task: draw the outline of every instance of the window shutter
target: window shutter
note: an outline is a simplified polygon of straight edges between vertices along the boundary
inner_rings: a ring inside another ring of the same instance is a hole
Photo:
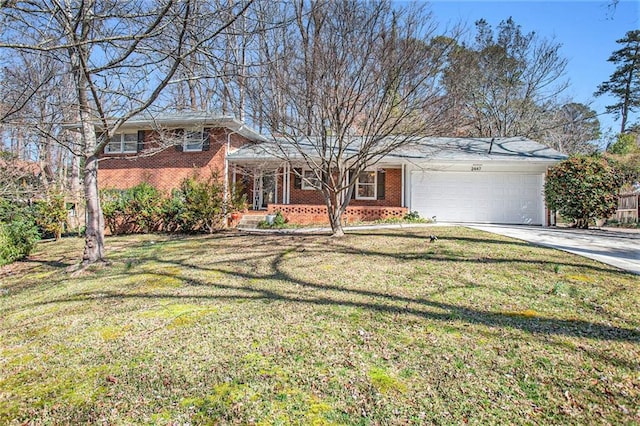
[[[294,189],[302,189],[302,181],[301,177],[302,173],[302,169],[300,168],[293,168],[294,179],[293,181],[294,185]]]
[[[211,141],[210,140],[210,128],[205,128],[203,131],[203,146],[202,151],[206,151],[210,150]]]
[[[141,152],[143,150],[144,144],[144,140],[145,134],[144,130],[141,130],[137,132],[137,152]]]
[[[184,129],[175,129],[173,133],[174,139],[175,137],[174,147],[178,152],[182,152],[184,148]]]
[[[377,199],[380,200],[384,200],[385,198],[385,177],[386,173],[383,172],[385,171],[379,170],[377,173]]]
[[[357,179],[352,190],[351,197],[352,200],[356,198],[357,188]],[[352,171],[354,170],[348,170],[347,177],[348,182],[351,182],[352,177],[354,172]]]

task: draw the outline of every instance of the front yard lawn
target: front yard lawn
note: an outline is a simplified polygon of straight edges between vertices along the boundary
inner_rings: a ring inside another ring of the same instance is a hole
[[[232,233],[210,236],[149,235],[108,238],[110,266],[91,269],[74,278],[65,270],[81,256],[83,240],[41,243],[31,259],[0,269],[0,423],[67,424],[90,423],[121,424],[463,424],[628,424],[640,422],[640,279],[594,261],[466,228],[417,228],[356,232],[340,240],[322,235],[248,235]],[[439,239],[430,243],[428,234],[436,234]]]

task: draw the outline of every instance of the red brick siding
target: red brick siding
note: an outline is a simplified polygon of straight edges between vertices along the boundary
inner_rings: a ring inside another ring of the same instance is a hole
[[[98,174],[99,188],[111,188],[126,189],[146,181],[160,190],[168,190],[178,187],[183,179],[196,175],[200,177],[208,177],[211,171],[217,171],[221,177],[224,169],[224,158],[226,139],[225,129],[212,129],[210,133],[210,150],[200,152],[179,152],[174,147],[170,147],[154,155],[147,157],[136,157],[135,154],[129,155],[130,159],[124,158],[113,158],[108,154],[102,154]],[[246,139],[236,134],[231,134],[231,147],[238,147],[248,142]],[[154,133],[146,130],[145,135],[144,150],[153,147]]]
[[[321,205],[325,205],[324,199],[320,191],[312,190],[296,189],[294,186],[294,181],[295,175],[291,172],[290,183],[290,204],[298,204]]]

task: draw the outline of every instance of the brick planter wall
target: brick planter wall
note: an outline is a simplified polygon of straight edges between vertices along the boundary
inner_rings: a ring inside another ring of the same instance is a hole
[[[279,204],[272,204],[267,207],[267,212],[271,214],[280,211],[288,222],[302,225],[317,224],[329,224],[326,205],[311,205],[293,204],[289,205]],[[351,223],[363,221],[367,222],[380,219],[397,218],[402,218],[409,210],[405,207],[364,206],[348,206],[343,217],[343,223]]]

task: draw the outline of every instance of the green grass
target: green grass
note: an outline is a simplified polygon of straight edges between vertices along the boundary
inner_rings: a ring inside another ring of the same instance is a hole
[[[640,422],[640,279],[588,259],[465,228],[415,228],[351,233],[341,240],[319,235],[255,235],[229,234],[183,237],[151,235],[108,238],[109,267],[95,267],[74,278],[65,269],[81,256],[83,240],[73,239],[40,244],[31,259],[0,269],[0,424],[68,424],[91,423],[124,424],[372,424],[631,424]],[[431,244],[426,236],[436,233],[439,239]]]

